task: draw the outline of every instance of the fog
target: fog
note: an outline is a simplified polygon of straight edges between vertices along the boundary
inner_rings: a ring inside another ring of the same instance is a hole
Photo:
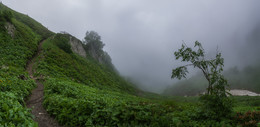
[[[195,1],[189,0],[108,0],[16,0],[1,0],[4,4],[17,11],[27,14],[55,32],[66,31],[83,40],[86,30],[93,30],[97,32],[101,35],[103,42],[107,45],[103,48],[110,54],[113,63],[120,73],[128,79],[138,84],[141,89],[154,92],[160,92],[169,85],[172,85],[175,80],[171,80],[171,70],[175,67],[182,64],[180,61],[176,61],[173,54],[181,45],[183,41],[191,47],[196,40],[202,43],[207,54],[213,58],[217,47],[222,53],[225,59],[225,69],[234,66],[241,67],[252,64],[260,60],[259,54],[260,44],[260,0],[197,0]]]

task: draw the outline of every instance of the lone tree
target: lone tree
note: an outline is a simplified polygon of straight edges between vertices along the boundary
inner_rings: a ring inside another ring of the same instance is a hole
[[[84,49],[88,52],[88,54],[100,63],[106,66],[110,69],[116,71],[116,69],[112,63],[112,60],[108,53],[103,50],[103,47],[106,45],[102,42],[101,37],[97,32],[93,31],[87,31],[83,41],[83,45]]]
[[[194,47],[198,49],[196,51],[182,43],[182,47],[176,52],[174,52],[174,56],[175,55],[177,60],[180,59],[184,62],[190,62],[190,64],[178,67],[172,70],[172,77],[170,78],[176,78],[180,79],[182,78],[186,78],[186,74],[188,73],[187,68],[188,66],[192,66],[195,68],[199,68],[203,73],[205,77],[208,82],[207,94],[212,95],[217,95],[226,96],[226,87],[228,86],[227,81],[221,73],[223,70],[224,63],[224,59],[221,57],[221,53],[217,53],[215,59],[211,59],[207,60],[205,58],[205,53],[203,48],[200,42],[196,41]]]
[[[176,78],[180,79],[182,78],[186,78],[186,74],[188,73],[187,67],[190,66],[200,69],[203,73],[207,81],[208,81],[208,85],[206,94],[200,97],[200,101],[201,100],[203,104],[202,109],[203,109],[204,117],[212,119],[219,119],[222,117],[228,117],[232,111],[232,104],[231,100],[227,97],[228,92],[226,91],[226,87],[229,86],[226,79],[224,77],[221,73],[223,70],[224,63],[224,59],[221,57],[221,53],[216,52],[216,56],[214,59],[210,59],[206,60],[205,57],[205,53],[203,48],[200,42],[196,41],[194,46],[195,50],[188,46],[184,44],[182,44],[182,48],[177,51],[173,53],[178,61],[179,58],[183,62],[189,62],[190,64],[178,67],[172,70],[172,77],[170,78]]]
[[[99,57],[103,55],[103,47],[106,45],[101,41],[101,37],[97,32],[93,31],[88,31],[87,30],[86,35],[84,39],[86,39],[82,42],[86,45],[86,50],[91,52],[94,55],[98,55],[95,57]]]

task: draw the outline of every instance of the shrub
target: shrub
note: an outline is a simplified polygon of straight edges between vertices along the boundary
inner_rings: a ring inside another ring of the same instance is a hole
[[[72,53],[71,46],[69,43],[69,39],[62,34],[57,34],[54,39],[54,44],[55,44],[61,49],[67,53],[70,53],[68,54]]]
[[[244,127],[258,127],[260,122],[260,111],[252,111],[254,112],[249,111],[243,114],[239,112],[236,114],[235,119],[236,122]]]
[[[0,126],[6,126],[10,127],[21,126],[26,126],[35,127],[38,125],[32,120],[32,116],[29,109],[26,109],[22,104],[18,102],[19,98],[12,93],[10,92],[0,92]]]
[[[231,118],[232,110],[233,104],[232,106],[232,101],[230,101],[230,99],[226,97],[222,97],[215,95],[204,95],[200,97],[200,101],[202,102],[200,108],[199,106],[198,118],[202,120],[209,119],[218,121],[222,121],[224,119],[229,119]]]
[[[6,21],[11,22],[11,20],[13,17],[13,13],[11,11],[7,10],[2,10],[4,11],[0,11],[0,21]]]

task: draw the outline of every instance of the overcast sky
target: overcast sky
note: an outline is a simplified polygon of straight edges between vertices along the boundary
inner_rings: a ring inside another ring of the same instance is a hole
[[[174,82],[170,78],[172,68],[182,64],[175,60],[173,53],[180,47],[183,41],[188,45],[192,45],[196,40],[200,41],[210,56],[214,56],[217,47],[224,54],[226,68],[234,66],[241,67],[248,64],[252,64],[260,58],[257,53],[260,48],[259,42],[260,40],[260,0],[177,0],[82,0],[1,0],[4,4],[17,11],[27,14],[55,32],[66,31],[82,40],[87,30],[93,30],[97,32],[101,35],[103,41],[106,45],[104,49],[110,54],[114,64],[121,74],[139,83],[141,88],[150,91],[158,92]]]

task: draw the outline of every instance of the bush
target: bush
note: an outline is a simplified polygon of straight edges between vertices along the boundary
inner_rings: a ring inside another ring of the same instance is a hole
[[[38,125],[32,120],[32,116],[29,109],[26,109],[22,104],[18,102],[19,98],[12,93],[10,92],[0,92],[0,126],[12,127],[19,126],[26,126],[35,127]]]
[[[4,11],[0,11],[0,21],[6,21],[11,22],[11,20],[13,17],[13,13],[11,11],[7,10],[2,10]]]
[[[260,122],[260,111],[255,111],[251,112],[249,111],[243,114],[238,112],[235,117],[235,121],[238,122],[236,123],[242,125],[244,127],[258,127]]]
[[[61,49],[67,53],[70,53],[68,54],[72,53],[71,46],[69,43],[69,39],[62,34],[57,34],[54,39],[54,44],[55,44]]]
[[[203,95],[200,97],[201,105],[199,111],[197,115],[199,119],[201,119],[206,120],[204,119],[219,121],[219,122],[223,120],[224,119],[230,119],[231,117],[232,111],[232,107],[233,107],[231,99],[227,97],[222,97],[215,95]]]

